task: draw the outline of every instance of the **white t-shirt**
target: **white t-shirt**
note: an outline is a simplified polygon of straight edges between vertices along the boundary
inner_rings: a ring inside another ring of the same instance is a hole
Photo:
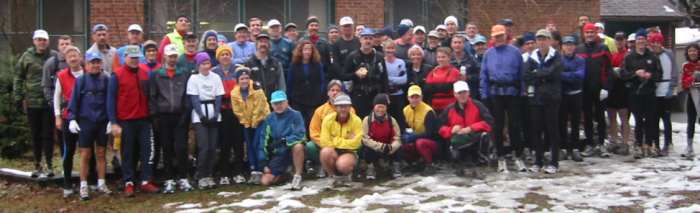
[[[188,81],[186,91],[187,95],[198,95],[201,102],[210,101],[215,101],[216,96],[220,96],[224,95],[224,89],[222,81],[218,75],[210,72],[209,74],[205,76],[201,74],[192,75]],[[207,104],[201,103],[202,108],[201,110],[204,116],[211,118],[218,117],[218,121],[222,121],[221,120],[219,109],[214,109],[214,103]],[[199,123],[200,121],[199,115],[193,109],[192,114],[192,123]]]

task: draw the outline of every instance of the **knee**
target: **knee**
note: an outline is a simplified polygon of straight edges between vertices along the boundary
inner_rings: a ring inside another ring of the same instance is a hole
[[[303,153],[305,149],[305,146],[301,143],[297,144],[295,144],[292,149],[294,153],[295,152],[296,153],[301,152]]]
[[[268,173],[267,173],[263,175],[261,179],[261,185],[266,186],[272,185],[274,182],[274,176],[272,174]]]
[[[322,159],[327,159],[332,157],[335,156],[336,153],[334,149],[332,148],[324,148],[320,151],[320,155]]]

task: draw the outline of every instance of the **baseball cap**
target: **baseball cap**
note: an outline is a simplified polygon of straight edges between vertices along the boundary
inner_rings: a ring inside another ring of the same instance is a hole
[[[197,39],[197,35],[192,32],[189,32],[185,33],[184,39],[186,40],[189,39]]]
[[[422,91],[420,87],[421,86],[415,85],[411,85],[413,86],[410,86],[407,93],[409,98],[410,97],[416,95],[422,96]]]
[[[290,28],[297,28],[297,25],[294,23],[289,23],[285,25],[284,28],[285,31],[289,29]]]
[[[593,32],[597,31],[597,26],[596,28],[595,24],[591,23],[586,23],[583,27],[583,31],[585,32],[590,31],[595,31]]]
[[[664,36],[660,33],[650,33],[649,35],[648,33],[648,38],[647,38],[649,42],[657,43],[664,42]]]
[[[425,28],[426,27],[424,27],[420,25],[419,25],[415,27],[414,26],[413,32],[414,34],[420,31],[421,32],[425,33],[427,32]]]
[[[550,38],[552,37],[551,32],[547,31],[549,30],[543,29],[541,29],[536,32],[535,37],[543,37]]]
[[[594,26],[598,28],[605,29],[605,27],[603,23],[599,22],[595,23]]]
[[[94,60],[98,60],[102,61],[103,60],[102,56],[98,53],[93,51],[90,51],[86,52],[86,61],[89,62],[93,61]]]
[[[629,35],[627,39],[627,41],[635,41],[636,39],[636,35],[637,34],[633,33]]]
[[[449,16],[445,18],[443,24],[446,25],[450,22],[454,22],[458,27],[459,25],[458,19],[454,16]]]
[[[352,103],[351,99],[348,95],[342,94],[340,95],[339,95],[334,99],[333,104],[334,106],[345,105],[352,105]]]
[[[32,39],[39,39],[37,38],[45,39],[49,40],[49,35],[47,31],[39,29],[39,30],[34,31]]]
[[[92,31],[94,33],[98,31],[107,31],[108,29],[108,27],[104,24],[97,24],[93,26]]]
[[[457,93],[465,91],[469,91],[469,87],[467,83],[464,81],[458,81],[454,83],[453,86],[454,93]]]
[[[513,26],[513,22],[512,19],[506,18],[499,20],[498,23],[499,24],[506,26]]]
[[[414,24],[411,19],[405,18],[406,19],[402,19],[400,22],[400,24],[406,25],[410,27],[413,27],[414,25]]]
[[[256,37],[256,39],[265,38],[269,39],[270,38],[267,32],[265,31],[261,31]]]
[[[142,32],[143,32],[143,30],[141,26],[137,24],[132,24],[128,27],[127,32],[135,31]]]
[[[625,33],[621,31],[619,31],[614,34],[614,39],[617,40],[623,40],[627,37],[625,37]]]
[[[438,25],[437,25],[435,29],[437,31],[441,30],[445,30],[445,31],[447,30],[446,25],[442,24]]]
[[[562,44],[572,44],[576,45],[577,43],[577,39],[573,36],[566,36],[562,38]]]
[[[288,100],[287,99],[287,96],[285,92],[281,90],[277,90],[271,94],[271,99],[270,103],[277,103]]]
[[[505,26],[503,25],[497,24],[499,25],[494,25],[491,30],[491,36],[496,36],[505,34],[506,32]]]
[[[143,46],[144,50],[151,48],[155,48],[156,49],[158,48],[158,44],[154,41],[153,40],[149,40],[145,42],[144,42]]]
[[[127,45],[125,49],[125,54],[127,57],[134,58],[138,58],[142,57],[142,53],[139,46],[135,45]]]
[[[241,23],[238,23],[234,28],[234,32],[238,32],[239,30],[244,29],[248,30],[248,28],[245,24]]]
[[[471,44],[472,44],[485,43],[483,44],[487,43],[486,37],[482,36],[478,35],[480,36],[476,36],[471,42]]]
[[[432,30],[428,33],[428,37],[440,38],[439,37],[439,35],[437,31],[436,30]]]
[[[270,28],[276,26],[281,26],[281,23],[276,19],[272,19],[267,22],[267,27]]]
[[[373,29],[371,28],[365,28],[361,31],[360,36],[374,36],[374,34],[375,34]]]
[[[345,16],[340,19],[339,24],[340,26],[347,25],[353,25],[354,23],[352,18],[348,16]]]
[[[172,44],[169,44],[164,47],[164,53],[166,56],[175,55],[179,55],[179,52],[176,45]]]

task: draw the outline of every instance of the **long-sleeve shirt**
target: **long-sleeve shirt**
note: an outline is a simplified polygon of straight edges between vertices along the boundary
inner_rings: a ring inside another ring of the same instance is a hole
[[[404,89],[408,82],[407,71],[406,65],[405,61],[399,58],[394,58],[393,62],[385,60],[386,65],[389,84],[389,89],[390,95],[404,95]]]
[[[491,48],[484,54],[484,58],[482,62],[480,77],[480,90],[482,99],[486,99],[494,95],[521,96],[524,89],[524,84],[522,76],[522,72],[523,60],[520,51],[516,48],[510,45],[502,45]]]
[[[62,105],[61,107],[63,100],[63,89],[61,85],[60,80],[59,78],[56,78],[54,89],[53,98],[53,108],[55,117],[60,117],[62,113]],[[72,76],[77,79],[83,75],[83,69],[76,71],[71,71]]]
[[[255,54],[256,50],[255,44],[252,42],[247,41],[243,43],[239,43],[238,41],[234,41],[227,44],[233,49],[233,64],[243,64],[247,61]]]

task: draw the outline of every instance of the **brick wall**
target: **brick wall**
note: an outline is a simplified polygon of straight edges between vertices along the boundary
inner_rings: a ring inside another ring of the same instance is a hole
[[[335,4],[336,12],[336,23],[338,23],[339,19],[344,16],[349,16],[353,18],[355,24],[359,24],[368,25],[375,28],[379,27],[383,27],[384,23],[384,0],[336,0],[336,6]]]
[[[600,7],[600,1],[598,0],[523,0],[518,1],[510,0],[469,0],[468,5],[469,15],[469,20],[478,23],[481,34],[488,34],[492,25],[502,18],[511,18],[514,23],[514,34],[519,35],[527,31],[535,32],[537,30],[545,27],[547,23],[555,23],[562,35],[573,33],[576,28],[578,15],[589,15],[593,21],[599,21]]]
[[[132,24],[140,24],[143,28],[145,23],[144,0],[90,0],[90,24],[89,22],[90,29],[94,24],[103,23],[109,27],[110,41],[112,45],[121,45],[127,42],[126,35],[128,26]]]

